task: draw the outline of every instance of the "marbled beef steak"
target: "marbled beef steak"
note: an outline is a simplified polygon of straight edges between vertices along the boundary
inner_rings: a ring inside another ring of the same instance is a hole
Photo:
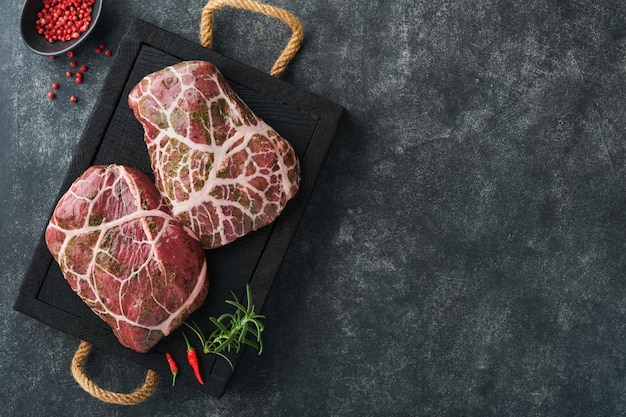
[[[204,252],[200,243],[191,231],[171,216],[168,208],[152,181],[142,172],[128,167],[110,165],[91,167],[73,183],[57,204],[45,233],[46,243],[72,288],[96,314],[109,324],[121,344],[138,352],[147,352],[163,337],[179,326],[188,315],[202,304],[208,291],[207,268]]]
[[[298,190],[300,178],[300,167],[298,159],[290,143],[252,112],[231,87],[213,64],[200,61],[186,61],[146,76],[134,87],[129,96],[129,104],[144,129],[144,136],[155,177],[155,183],[169,204],[174,216],[193,230],[206,248],[219,247],[274,221]]]

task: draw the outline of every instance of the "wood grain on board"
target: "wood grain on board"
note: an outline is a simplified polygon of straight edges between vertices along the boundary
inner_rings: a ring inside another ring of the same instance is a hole
[[[274,223],[220,248],[206,251],[209,268],[210,291],[203,306],[190,317],[209,333],[212,329],[208,316],[216,317],[231,310],[224,300],[232,298],[231,291],[240,299],[244,298],[246,284],[250,283],[256,310],[260,311],[268,294],[334,137],[342,112],[341,107],[243,64],[218,54],[195,43],[136,19],[123,39],[109,74],[105,80],[100,95],[82,135],[56,200],[67,191],[73,181],[91,165],[117,163],[140,169],[153,177],[140,123],[136,120],[127,104],[127,97],[131,89],[146,75],[183,60],[206,60],[215,64],[235,90],[251,109],[291,143],[299,156],[302,168],[302,179],[299,191]],[[168,350],[182,364],[186,363],[184,342],[180,329],[163,339],[151,352],[140,354],[121,346],[108,326],[88,308],[70,288],[46,247],[42,234],[33,256],[14,307],[18,311],[90,343],[101,350],[130,359],[164,375],[170,373],[163,355]],[[201,355],[205,386],[198,385],[190,374],[182,375],[178,383],[196,387],[214,396],[222,396],[233,372],[227,362],[212,355]],[[239,355],[232,355],[231,360],[237,365]],[[57,203],[51,201],[50,214]],[[197,349],[201,346],[192,339]]]

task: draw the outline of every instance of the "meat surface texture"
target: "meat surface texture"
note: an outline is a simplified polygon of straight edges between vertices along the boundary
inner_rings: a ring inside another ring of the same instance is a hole
[[[45,233],[46,243],[71,287],[93,311],[109,324],[121,344],[138,352],[147,352],[162,338],[181,325],[183,320],[203,303],[208,291],[207,266],[204,251],[199,241],[189,230],[172,217],[167,206],[150,178],[138,170],[117,165],[91,167],[73,183],[57,204]]]
[[[146,76],[132,90],[129,96],[129,105],[144,129],[144,136],[155,177],[155,183],[167,201],[174,216],[193,230],[207,249],[219,247],[274,221],[298,190],[300,179],[300,165],[296,154],[290,143],[251,111],[212,63],[200,61],[185,61]]]

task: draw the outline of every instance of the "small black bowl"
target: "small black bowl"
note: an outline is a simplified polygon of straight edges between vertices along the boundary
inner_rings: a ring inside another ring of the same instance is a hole
[[[96,0],[92,8],[92,19],[88,29],[78,38],[63,42],[58,41],[50,44],[42,35],[38,34],[36,26],[37,14],[43,7],[42,0],[26,0],[22,11],[20,27],[22,38],[29,49],[38,54],[47,56],[62,54],[74,48],[86,38],[93,30],[99,18],[102,6],[102,0]]]

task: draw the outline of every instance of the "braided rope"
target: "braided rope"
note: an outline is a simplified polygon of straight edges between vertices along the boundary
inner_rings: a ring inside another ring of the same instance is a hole
[[[152,395],[156,388],[159,381],[158,374],[152,370],[148,370],[146,377],[141,387],[128,394],[112,392],[104,389],[95,384],[85,373],[84,369],[88,356],[92,350],[92,345],[82,340],[74,356],[71,365],[71,371],[74,378],[82,388],[94,397],[104,402],[122,405],[135,405],[142,402]]]
[[[228,6],[262,14],[272,18],[276,18],[287,24],[292,29],[292,35],[287,45],[272,67],[270,75],[277,78],[284,72],[288,64],[299,50],[304,36],[302,24],[298,18],[286,10],[259,2],[255,0],[211,0],[203,9],[200,33],[201,44],[208,49],[212,47],[214,13],[219,9]],[[89,379],[85,372],[85,364],[92,349],[92,345],[82,340],[72,359],[71,368],[72,375],[78,384],[87,392],[94,397],[104,402],[122,405],[135,405],[141,403],[153,394],[159,382],[158,374],[152,370],[148,370],[143,384],[133,392],[128,394],[112,392],[102,388]]]
[[[208,4],[203,8],[200,32],[200,40],[202,45],[208,48],[212,48],[213,28],[213,23],[215,12],[220,9],[227,6],[243,9],[253,12],[260,13],[272,18],[276,18],[287,24],[292,29],[292,36],[283,51],[274,64],[270,72],[270,76],[278,77],[283,73],[287,65],[292,59],[298,51],[303,40],[304,34],[302,25],[299,19],[291,13],[281,8],[261,3],[255,0],[210,0]]]

